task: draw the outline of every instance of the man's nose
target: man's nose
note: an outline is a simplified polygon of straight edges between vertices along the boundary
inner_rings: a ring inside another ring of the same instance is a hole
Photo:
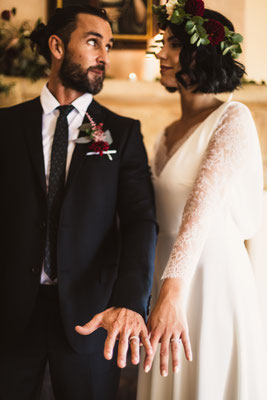
[[[106,64],[104,65],[108,66],[110,62],[109,53],[105,48],[104,48],[100,50],[98,55],[97,58],[97,62],[99,63]]]

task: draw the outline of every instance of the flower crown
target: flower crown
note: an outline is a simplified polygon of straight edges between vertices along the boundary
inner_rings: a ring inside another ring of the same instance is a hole
[[[233,59],[237,58],[242,51],[240,44],[243,40],[243,36],[228,29],[228,27],[224,26],[218,21],[214,19],[209,19],[203,18],[204,12],[204,2],[201,0],[169,0],[166,4],[157,6],[152,5],[153,12],[157,17],[160,28],[164,30],[167,28],[168,21],[175,25],[179,25],[186,21],[185,28],[186,32],[191,36],[190,43],[197,46],[204,45],[210,45],[214,46],[219,44],[223,55],[230,53]]]

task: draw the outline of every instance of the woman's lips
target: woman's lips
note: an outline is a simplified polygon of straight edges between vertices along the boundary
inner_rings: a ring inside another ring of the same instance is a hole
[[[172,69],[172,67],[166,66],[165,65],[161,65],[160,68],[160,72],[163,73],[167,71],[168,70]]]

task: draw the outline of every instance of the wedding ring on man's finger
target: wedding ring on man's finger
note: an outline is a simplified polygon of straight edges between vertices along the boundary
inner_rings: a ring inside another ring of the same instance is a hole
[[[140,337],[138,336],[132,336],[129,338],[129,342],[130,344],[132,340],[138,340],[138,343],[135,342],[134,344],[138,344],[139,346],[140,341]]]
[[[180,343],[181,342],[181,338],[180,338],[176,337],[178,338],[171,338],[170,342],[173,343]]]

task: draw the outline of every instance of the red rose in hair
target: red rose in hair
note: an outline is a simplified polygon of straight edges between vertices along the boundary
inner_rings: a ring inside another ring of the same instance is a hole
[[[9,10],[4,10],[1,14],[1,18],[4,20],[9,21],[11,17],[11,11]]]
[[[189,14],[191,14],[195,16],[199,16],[202,17],[204,13],[204,2],[201,0],[188,0],[186,3],[185,7],[185,11]]]
[[[89,145],[89,149],[93,151],[94,152],[99,152],[100,156],[102,156],[104,151],[107,151],[109,149],[109,145],[108,142],[102,141],[98,141],[96,142],[91,142]]]
[[[208,36],[208,38],[213,46],[218,44],[223,40],[225,36],[225,32],[224,27],[221,23],[213,19],[208,19],[210,20],[204,23],[204,28],[206,29]]]

